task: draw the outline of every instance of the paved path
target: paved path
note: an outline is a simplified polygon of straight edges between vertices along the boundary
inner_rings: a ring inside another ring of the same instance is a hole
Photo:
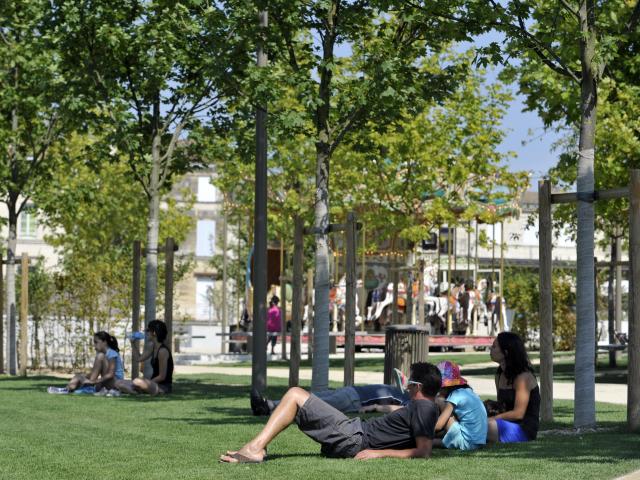
[[[623,384],[601,384],[596,384],[596,401],[625,405],[627,401],[627,386]],[[176,374],[212,373],[234,375],[251,375],[251,367],[199,366],[176,365]],[[473,376],[465,376],[476,393],[480,395],[495,396],[496,392],[493,379]],[[574,400],[574,382],[554,382],[554,399]],[[355,371],[355,384],[368,384],[383,383],[383,372]],[[277,378],[288,378],[288,368],[268,368],[268,377]],[[329,376],[330,381],[343,382],[343,371],[338,369],[330,369]],[[304,380],[311,380],[311,368],[302,368],[300,372],[300,378]]]

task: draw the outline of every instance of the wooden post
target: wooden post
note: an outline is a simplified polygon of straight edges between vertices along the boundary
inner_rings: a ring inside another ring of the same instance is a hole
[[[20,363],[19,374],[26,377],[27,373],[28,323],[28,306],[29,266],[29,258],[27,253],[23,251],[21,258],[21,291],[20,314],[20,350],[19,354],[20,358]]]
[[[141,258],[141,242],[137,240],[133,242],[133,264],[132,287],[132,332],[138,332],[140,328],[140,280]],[[139,376],[139,361],[138,357],[140,340],[133,340],[131,376],[133,380]]]
[[[405,316],[403,324],[414,324],[414,316],[413,291],[413,273],[410,269],[407,273],[407,280],[405,289],[406,293]]]
[[[540,293],[539,304],[541,361],[540,368],[541,390],[541,419],[545,422],[553,422],[553,318],[552,295],[552,230],[551,207],[551,185],[549,180],[539,181],[539,281]]]
[[[0,252],[0,374],[5,374],[4,363],[4,324],[3,320],[4,314],[4,287],[3,258]]]
[[[281,354],[282,360],[287,360],[287,346],[286,309],[286,286],[287,284],[285,272],[284,251],[284,241],[281,237],[280,244],[280,283],[281,305]]]
[[[228,280],[227,269],[228,259],[227,261],[228,249],[228,218],[226,209],[223,205],[223,215],[222,242],[223,242],[222,249],[222,267],[223,271],[221,288],[222,300],[222,319],[221,332],[223,335],[221,338],[221,353],[223,354],[227,353],[227,349],[229,337],[224,336],[228,330],[228,299],[227,284]]]
[[[447,236],[448,264],[448,268],[447,281],[448,285],[447,298],[447,320],[446,331],[448,335],[452,335],[452,317],[453,313],[450,299],[452,291],[452,258],[453,242],[452,229],[448,224],[447,231],[448,231]]]
[[[499,295],[498,304],[499,324],[499,328],[500,332],[505,331],[505,320],[503,314],[504,276],[504,223],[500,222],[501,229],[500,260],[500,272]]]
[[[303,303],[303,289],[304,283],[303,274],[303,246],[303,233],[304,223],[302,217],[296,215],[294,222],[294,242],[293,265],[293,276],[292,281],[293,285],[292,312],[291,337],[290,365],[289,376],[289,387],[298,386],[299,382],[299,371],[301,355],[301,351],[300,338],[304,304]]]
[[[419,260],[418,283],[418,306],[417,325],[421,326],[425,326],[425,309],[424,286],[424,273],[425,263],[423,259]],[[431,332],[432,335],[434,332]]]
[[[363,224],[362,233],[362,270],[361,272],[363,297],[360,302],[361,308],[360,314],[361,318],[360,330],[363,332],[365,331],[365,322],[367,315],[366,309],[367,295],[367,289],[365,284],[366,274],[366,244],[365,231],[365,227]]]
[[[398,257],[396,251],[396,241],[393,242],[394,247],[392,268],[393,288],[392,296],[391,321],[393,325],[398,325],[398,318],[399,314],[398,309],[398,302],[399,290],[398,286],[399,280],[399,270]]]
[[[167,337],[164,343],[172,350],[174,350],[173,339],[173,291],[174,251],[175,243],[173,237],[168,237],[165,242],[165,291],[164,314],[164,321],[167,327]]]
[[[477,281],[478,281],[479,259],[479,253],[478,249],[479,245],[479,226],[476,218],[475,227],[475,268],[473,277],[474,281],[474,285],[476,289],[478,288]]]
[[[469,219],[467,226],[467,271],[466,280],[468,281],[471,277],[470,271],[471,265],[470,266],[471,258],[471,222]]]
[[[349,212],[347,216],[347,226],[345,234],[346,238],[346,263],[345,261],[346,279],[345,331],[344,364],[344,386],[351,386],[354,384],[355,340],[356,278],[356,220],[354,212]]]
[[[629,321],[628,368],[628,393],[627,416],[629,430],[636,432],[640,431],[640,170],[633,169],[631,173],[630,194],[630,243],[629,247],[631,288],[629,297],[631,302]]]
[[[617,239],[612,237],[610,244],[611,249],[610,262],[608,273],[608,339],[609,344],[611,345],[615,344],[615,325],[616,303],[614,283],[617,262],[619,261],[619,255],[617,251]],[[616,350],[612,349],[609,352],[609,367],[612,368],[616,367],[617,363],[617,354]]]
[[[313,356],[313,332],[314,292],[314,273],[312,268],[309,268],[307,274],[307,318],[308,344],[307,348],[308,352],[308,360],[312,362]]]

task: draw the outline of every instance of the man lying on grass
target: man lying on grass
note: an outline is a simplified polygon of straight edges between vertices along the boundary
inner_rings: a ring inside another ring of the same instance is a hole
[[[441,386],[441,375],[436,366],[428,363],[416,363],[411,366],[411,374],[407,384],[410,400],[406,406],[384,416],[368,420],[350,418],[313,395],[300,388],[295,387],[288,390],[259,434],[237,451],[229,451],[220,457],[221,462],[236,463],[258,463],[264,460],[267,445],[294,421],[301,431],[320,444],[322,453],[327,457],[364,459],[385,457],[406,458],[430,458],[435,426],[438,416],[438,410],[434,400]]]

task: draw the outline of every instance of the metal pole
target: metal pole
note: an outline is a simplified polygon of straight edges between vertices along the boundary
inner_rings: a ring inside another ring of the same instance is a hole
[[[540,294],[539,301],[541,362],[540,367],[541,391],[541,419],[545,422],[553,422],[553,317],[552,294],[552,229],[551,206],[551,185],[549,180],[539,181],[539,282]]]
[[[356,220],[354,212],[349,212],[347,216],[347,226],[345,234],[346,238],[346,257],[345,261],[346,281],[345,329],[344,366],[344,386],[351,386],[354,384],[355,340],[356,274]]]
[[[628,368],[628,392],[627,419],[629,430],[636,432],[640,431],[640,170],[631,170],[630,197],[630,243],[629,247],[631,288],[629,297],[631,302],[629,321]]]
[[[140,286],[141,264],[141,242],[137,240],[133,242],[133,264],[132,287],[132,332],[138,332],[140,328]],[[139,376],[139,362],[138,358],[140,340],[133,340],[132,357],[132,363],[131,374],[133,380]]]
[[[21,258],[21,292],[20,315],[20,365],[19,374],[26,377],[27,373],[28,326],[28,306],[29,266],[29,258],[27,253],[23,251]]]
[[[255,183],[254,256],[254,268],[253,272],[254,282],[253,308],[252,365],[252,392],[262,395],[265,391],[267,383],[266,373],[267,369],[266,327],[267,267],[267,131],[266,127],[267,117],[267,110],[265,105],[258,105],[256,113],[256,150]],[[267,67],[267,57],[264,47],[264,38],[268,24],[267,10],[259,12],[260,29],[258,33],[257,64],[259,68]]]
[[[174,350],[173,339],[173,287],[174,283],[173,279],[174,263],[174,255],[175,243],[174,238],[170,237],[165,240],[165,292],[164,315],[164,320],[167,327],[167,337],[164,343],[172,350]]]

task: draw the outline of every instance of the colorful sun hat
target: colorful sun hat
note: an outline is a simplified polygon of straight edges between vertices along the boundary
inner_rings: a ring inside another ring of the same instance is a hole
[[[443,361],[437,364],[437,368],[440,370],[442,378],[441,385],[442,388],[450,387],[454,386],[465,385],[468,383],[460,374],[460,370],[459,366],[455,363],[450,361]]]

